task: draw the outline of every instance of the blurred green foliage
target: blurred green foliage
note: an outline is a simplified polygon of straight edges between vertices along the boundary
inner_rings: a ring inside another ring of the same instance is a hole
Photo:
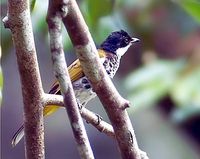
[[[35,6],[36,2],[36,0],[30,0],[30,6],[31,12],[32,12]]]
[[[134,108],[140,109],[145,106],[146,107],[151,106],[154,104],[169,93],[173,87],[174,83],[178,77],[178,76],[185,66],[185,62],[184,60],[174,61],[158,60],[144,66],[136,71],[135,71],[128,76],[125,81],[125,87],[128,91],[130,101],[136,106]]]
[[[107,35],[114,29],[115,25],[111,19],[115,6],[115,0],[107,0],[97,1],[91,0],[87,0],[85,1],[81,1],[80,3],[80,7],[84,17],[92,35],[95,40],[95,41],[98,45],[105,37]]]
[[[189,107],[192,106],[199,106],[200,104],[200,83],[199,85],[200,79],[200,67],[196,68],[197,69],[192,70],[185,75],[179,76],[174,83],[174,85],[172,89],[170,95],[171,93],[172,98],[175,102],[177,106],[181,106],[188,105]]]
[[[133,71],[133,68],[129,68],[133,64],[136,70],[135,70],[125,79],[125,86],[129,94],[129,98],[135,106],[134,108],[141,109],[142,107],[146,107],[156,105],[158,101],[167,96],[171,98],[177,107],[176,112],[179,108],[181,110],[186,110],[195,108],[200,109],[200,85],[198,84],[200,80],[200,73],[199,62],[195,67],[188,69],[190,65],[193,65],[193,61],[188,61],[188,54],[199,55],[199,50],[197,46],[199,46],[199,33],[198,31],[199,27],[193,18],[199,23],[200,21],[200,2],[197,0],[184,0],[166,1],[150,0],[146,1],[134,0],[103,0],[99,1],[89,0],[79,0],[78,3],[92,35],[97,46],[102,42],[109,33],[115,30],[124,29],[131,33],[133,33],[141,39],[142,47],[139,54],[127,54],[127,63],[131,64],[125,68]],[[32,13],[32,23],[35,33],[44,36],[48,44],[48,36],[47,25],[45,20],[48,6],[48,1],[41,1],[31,0],[30,2]],[[10,32],[7,30],[2,32],[3,39],[2,42],[3,55],[5,55],[11,44]],[[72,48],[70,40],[64,28],[63,31],[63,41],[66,51]],[[142,60],[149,50],[154,52],[154,56],[158,59],[148,62],[148,64]],[[2,1],[1,4],[5,5],[6,1]],[[184,14],[184,10],[188,13],[190,14]],[[189,107],[186,109],[183,107]],[[191,115],[193,113],[187,113]]]
[[[109,33],[115,30],[123,29],[141,40],[140,44],[135,45],[129,49],[127,54],[123,57],[118,74],[121,75],[129,99],[134,105],[128,109],[131,113],[148,107],[158,106],[160,107],[162,99],[169,97],[172,101],[173,109],[169,117],[175,122],[179,124],[192,118],[200,115],[200,59],[200,4],[199,0],[162,0],[164,1],[155,0],[77,0],[78,4],[85,19],[92,36],[97,46],[105,39]],[[163,156],[157,158],[168,158],[158,153],[160,147],[152,146],[158,139],[164,146],[163,150],[171,154],[172,150],[177,153],[185,154],[186,153],[191,156],[185,149],[177,150],[177,141],[175,142],[171,135],[167,132],[166,123],[163,123],[162,118],[156,119],[152,122],[148,121],[156,117],[157,111],[151,116],[141,111],[141,116],[139,125],[144,133],[141,138],[145,139],[144,146],[146,142],[150,141],[150,149],[155,148],[155,154]],[[42,46],[49,46],[48,32],[46,21],[46,16],[48,5],[48,0],[41,1],[37,0],[30,0],[31,15],[34,32],[34,36],[38,36],[37,39],[41,39]],[[13,46],[10,31],[7,29],[1,29],[2,38],[1,43],[2,47],[3,61],[7,54],[11,52]],[[72,46],[70,39],[65,29],[63,29],[63,41],[66,53],[71,52]],[[6,0],[1,0],[2,15],[6,16]],[[150,124],[155,123],[155,121],[159,122],[162,127],[150,132],[156,128]],[[0,88],[2,91],[3,83],[3,78],[1,68],[0,69]],[[166,141],[175,145],[167,148]],[[143,130],[146,124],[148,125],[146,131]],[[186,141],[188,147],[194,148]],[[46,54],[48,54],[48,49],[46,51],[42,50]],[[151,135],[145,138],[144,134]],[[2,97],[0,92],[0,102]],[[163,117],[163,113],[158,115]],[[162,136],[157,136],[158,132]],[[183,136],[177,133],[177,136]],[[3,28],[2,22],[0,27]],[[162,126],[165,133],[163,134]],[[139,111],[133,115],[137,115]],[[52,121],[59,119],[55,118]]]
[[[177,3],[187,12],[199,23],[200,23],[200,1],[198,0],[178,0]]]
[[[177,122],[182,122],[193,116],[200,115],[200,65],[191,69],[187,68],[192,64],[185,60],[181,59],[176,61],[162,60],[156,60],[151,63],[146,65],[135,71],[128,76],[125,81],[125,86],[128,91],[128,96],[130,100],[134,105],[133,110],[139,109],[156,105],[159,101],[167,96],[171,98],[177,107],[172,114],[172,119]]]
[[[114,6],[113,1],[109,0],[93,1],[95,0],[88,0],[84,2],[83,3],[83,4],[86,8],[86,12],[85,10],[84,15],[88,18],[86,18],[89,23],[89,24],[94,30],[96,25],[97,23],[98,24],[99,20],[102,17],[107,16],[111,14],[112,14]],[[97,28],[98,28],[98,26],[97,24]]]

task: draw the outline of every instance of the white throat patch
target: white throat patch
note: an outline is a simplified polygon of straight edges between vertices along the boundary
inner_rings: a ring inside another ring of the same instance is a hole
[[[116,52],[117,56],[119,57],[123,56],[128,49],[131,45],[130,43],[129,45],[128,45],[125,47],[117,49]]]

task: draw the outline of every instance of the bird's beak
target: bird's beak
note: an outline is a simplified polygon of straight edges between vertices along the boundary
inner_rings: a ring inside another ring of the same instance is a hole
[[[131,43],[135,43],[141,41],[137,38],[132,38]]]

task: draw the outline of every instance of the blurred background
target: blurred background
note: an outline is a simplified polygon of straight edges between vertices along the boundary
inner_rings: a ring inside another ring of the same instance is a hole
[[[99,1],[89,0],[79,0],[78,3],[96,44],[97,48],[110,32],[123,29],[142,41],[131,47],[122,59],[119,71],[113,81],[119,91],[123,96],[131,101],[131,107],[127,109],[134,127],[139,146],[142,150],[146,151],[150,159],[200,159],[200,45],[200,0],[194,0],[103,0]],[[2,54],[0,74],[0,83],[1,91],[0,95],[1,105],[1,158],[5,159],[24,158],[24,152],[23,141],[18,144],[15,148],[11,148],[11,140],[12,136],[22,123],[23,117],[23,108],[21,90],[19,76],[16,61],[15,51],[12,42],[10,31],[4,28],[1,22],[1,42]],[[66,113],[65,109],[61,109],[51,116],[45,119],[45,144],[46,158],[49,159],[79,158],[76,147]],[[33,29],[43,86],[47,93],[51,85],[55,78],[53,74],[49,48],[48,32],[45,20],[47,11],[48,1],[39,1],[31,0],[31,12]],[[85,122],[85,124],[92,148],[97,159],[105,159],[121,158],[114,140],[99,132],[93,127]],[[63,30],[63,40],[65,48],[67,64],[69,64],[76,58],[69,38],[64,28]],[[97,97],[89,103],[87,108],[101,115],[105,121],[109,121]],[[1,0],[1,20],[6,14],[6,0]]]

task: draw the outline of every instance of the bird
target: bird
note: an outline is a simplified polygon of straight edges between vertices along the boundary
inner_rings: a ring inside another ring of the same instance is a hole
[[[120,31],[116,31],[112,32],[100,46],[98,49],[98,53],[101,61],[106,71],[110,78],[113,78],[119,67],[121,58],[127,51],[130,46],[135,43],[141,41],[137,38],[132,38],[127,32],[123,30],[118,30]],[[77,58],[68,68],[69,75],[72,83],[72,84],[76,99],[77,99],[78,105],[82,105],[80,106],[83,107],[92,99],[96,96],[96,94],[93,90],[90,82],[86,76],[85,75],[83,71],[79,60]],[[12,139],[12,145],[13,147],[17,145],[17,143],[21,140],[24,135],[24,126],[22,125],[17,131],[14,135]],[[55,112],[60,108],[60,106],[52,105],[46,105],[48,106],[44,106],[43,113],[45,117],[50,115]],[[60,87],[58,81],[55,81],[51,87],[49,94],[54,94],[61,95],[61,92]]]

